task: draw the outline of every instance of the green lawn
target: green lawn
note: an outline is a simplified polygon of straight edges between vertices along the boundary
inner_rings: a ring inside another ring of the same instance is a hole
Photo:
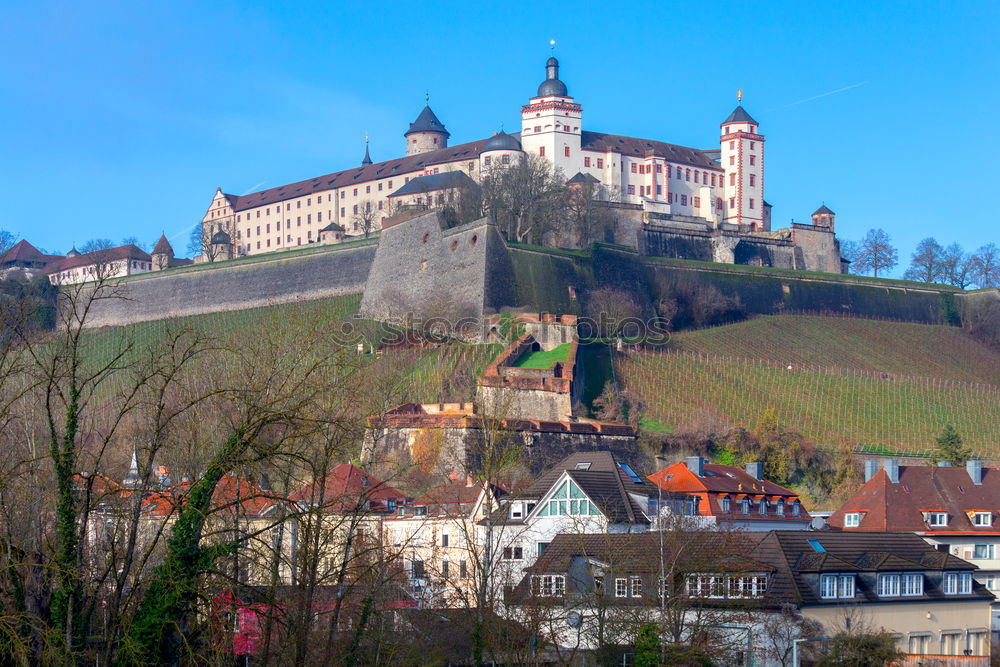
[[[551,367],[555,362],[564,362],[567,360],[571,344],[565,343],[547,351],[542,350],[528,353],[522,356],[512,365],[516,367],[535,369],[542,369]]]

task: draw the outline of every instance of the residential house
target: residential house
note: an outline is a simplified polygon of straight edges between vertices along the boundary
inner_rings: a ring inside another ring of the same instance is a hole
[[[820,637],[844,631],[884,630],[894,635],[907,656],[903,664],[917,665],[942,656],[961,656],[964,664],[986,667],[989,663],[988,623],[993,596],[971,577],[976,565],[935,549],[913,534],[785,531],[758,532],[689,530],[607,535],[558,535],[507,597],[515,616],[551,641],[566,651],[590,651],[618,647],[626,653],[642,623],[654,622],[663,629],[665,643],[699,644],[707,651],[725,653],[740,664],[787,665],[793,640],[803,627],[795,617],[821,623]]]
[[[992,592],[1000,591],[1000,469],[984,467],[980,461],[967,461],[965,467],[917,465],[900,465],[898,459],[885,459],[881,466],[877,460],[866,461],[864,485],[827,520],[831,528],[848,532],[869,532],[873,531],[912,532],[922,536],[928,543],[977,565],[976,579]],[[1000,631],[1000,604],[995,607],[991,626],[994,632]]]
[[[744,467],[708,463],[699,455],[674,464],[649,476],[650,480],[665,491],[685,494],[697,500],[696,515],[724,527],[756,531],[783,530],[804,530],[810,528],[812,519],[795,492],[763,478],[763,467],[761,463],[749,463]]]

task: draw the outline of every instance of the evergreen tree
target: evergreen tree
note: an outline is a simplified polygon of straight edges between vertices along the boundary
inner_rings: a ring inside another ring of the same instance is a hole
[[[939,461],[946,461],[950,462],[954,465],[961,465],[972,456],[972,452],[970,448],[964,445],[961,436],[951,424],[948,424],[937,438],[937,457]]]
[[[657,667],[660,663],[659,653],[660,645],[659,633],[656,625],[652,623],[646,623],[640,627],[635,643],[635,648],[634,665],[637,667]]]

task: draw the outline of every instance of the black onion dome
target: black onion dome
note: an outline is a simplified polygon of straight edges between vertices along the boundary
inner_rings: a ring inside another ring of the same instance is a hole
[[[546,80],[539,85],[537,93],[537,97],[542,97],[557,96],[564,97],[568,96],[568,91],[566,86],[558,77],[559,62],[555,57],[550,57],[546,62]]]
[[[219,231],[214,234],[211,238],[211,245],[220,245],[225,244],[227,245],[231,243],[231,237],[227,233],[223,231]]]
[[[482,152],[504,150],[511,150],[520,151],[522,147],[520,143],[517,139],[501,130],[499,133],[492,136],[484,143]]]

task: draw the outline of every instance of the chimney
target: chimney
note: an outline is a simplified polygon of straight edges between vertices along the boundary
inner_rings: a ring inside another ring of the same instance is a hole
[[[982,485],[982,461],[978,460],[968,460],[966,463],[966,469],[974,485]]]
[[[877,474],[879,467],[879,462],[876,460],[865,460],[865,482],[867,482],[873,477]]]
[[[686,457],[686,466],[692,473],[699,477],[704,476],[704,460],[701,456]]]
[[[899,459],[886,459],[883,466],[887,474],[889,481],[894,484],[899,482]]]
[[[747,463],[745,467],[746,473],[755,479],[760,480],[762,479],[763,468],[763,464],[760,462],[751,462]]]

